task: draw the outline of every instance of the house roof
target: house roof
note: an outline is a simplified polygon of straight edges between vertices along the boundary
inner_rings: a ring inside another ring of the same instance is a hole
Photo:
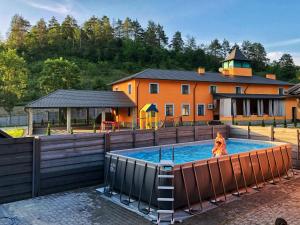
[[[120,91],[101,91],[79,90],[58,90],[51,93],[26,105],[25,108],[68,108],[66,107],[73,108],[92,108],[113,107],[134,107],[135,105],[125,93]]]
[[[280,99],[288,97],[289,96],[281,95],[263,94],[236,94],[220,93],[216,93],[218,94],[214,94],[214,98],[217,99],[227,98],[242,99]]]
[[[238,47],[235,47],[229,54],[225,59],[224,61],[234,60],[245,61],[250,61],[241,51]]]
[[[287,94],[290,95],[296,96],[300,96],[300,84],[296,84],[298,85],[295,85],[287,90]]]
[[[116,81],[110,84],[115,84],[123,82],[128,80],[135,79],[144,79],[167,80],[187,81],[208,82],[215,82],[228,83],[251,84],[259,84],[280,85],[293,85],[283,81],[270,79],[263,77],[255,75],[251,76],[226,76],[220,73],[212,72],[207,72],[201,75],[194,71],[169,70],[153,69],[147,69],[140,72],[124,78]]]

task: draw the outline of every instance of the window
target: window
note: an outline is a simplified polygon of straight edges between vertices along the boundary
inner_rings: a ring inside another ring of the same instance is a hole
[[[242,88],[238,86],[234,88],[236,89],[235,90],[236,94],[242,94]]]
[[[188,104],[183,104],[182,107],[182,116],[189,116],[190,114],[190,105]]]
[[[132,116],[131,115],[131,109],[132,108],[128,107],[128,117]]]
[[[210,87],[210,93],[213,94],[217,92],[217,87],[213,85],[211,86]]]
[[[118,91],[118,86],[113,89],[116,91]]]
[[[149,92],[152,94],[157,94],[159,91],[159,85],[156,83],[150,83],[149,86]]]
[[[279,88],[279,95],[284,95],[284,88]]]
[[[130,84],[128,84],[128,94],[131,94],[132,92],[132,85]]]
[[[197,107],[197,115],[200,116],[204,116],[205,114],[205,105],[203,104],[198,104]]]
[[[182,84],[181,87],[181,93],[186,95],[189,94],[190,90],[190,85],[186,84]]]
[[[172,104],[166,104],[165,107],[165,116],[174,116],[174,105]]]

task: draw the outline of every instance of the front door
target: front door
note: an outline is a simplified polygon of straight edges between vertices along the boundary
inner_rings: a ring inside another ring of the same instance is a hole
[[[292,107],[292,120],[293,122],[297,121],[297,107]]]

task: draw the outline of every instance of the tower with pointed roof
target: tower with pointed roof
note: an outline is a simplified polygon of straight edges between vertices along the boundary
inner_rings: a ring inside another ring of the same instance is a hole
[[[246,57],[241,51],[238,47],[234,47],[234,48],[222,63],[222,68],[220,68],[220,72],[224,75],[241,76],[252,76],[252,69],[250,64],[250,60],[246,58]]]

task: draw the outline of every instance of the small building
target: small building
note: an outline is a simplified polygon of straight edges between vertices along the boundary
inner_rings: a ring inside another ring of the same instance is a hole
[[[116,81],[111,84],[113,91],[122,91],[136,104],[135,113],[129,115],[124,111],[120,111],[119,117],[120,121],[127,121],[140,120],[138,112],[147,104],[154,104],[158,110],[159,121],[166,121],[170,119],[181,121],[183,123],[205,123],[212,120],[219,120],[229,124],[235,121],[241,123],[248,123],[248,121],[255,123],[260,123],[263,119],[266,123],[274,120],[282,120],[286,119],[290,121],[299,118],[299,112],[296,110],[297,102],[295,97],[284,94],[293,84],[283,81],[277,80],[275,74],[268,74],[264,77],[253,74],[250,62],[237,47],[233,50],[223,62],[219,72],[206,72],[204,68],[200,68],[196,71],[165,70],[155,69],[148,69]]]
[[[99,120],[100,125],[102,121],[119,121],[118,114],[126,111],[126,115],[130,115],[136,105],[124,92],[79,90],[58,90],[50,94],[30,103],[25,106],[25,110],[28,114],[28,135],[32,135],[34,126],[34,115],[38,112],[44,111],[47,115],[44,122],[52,122],[49,118],[50,113],[56,113],[56,118],[58,118],[58,126],[66,125],[66,129],[70,134],[74,120],[72,116],[76,115],[80,112],[83,112],[84,124],[89,125],[91,121]]]

